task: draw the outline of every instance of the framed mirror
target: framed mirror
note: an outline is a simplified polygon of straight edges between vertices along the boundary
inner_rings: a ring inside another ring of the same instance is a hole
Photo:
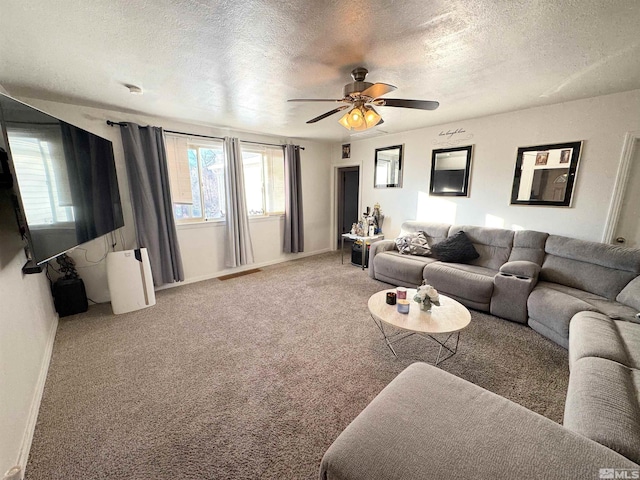
[[[468,196],[469,188],[469,181],[472,151],[472,146],[459,147],[433,150],[432,157],[430,184],[430,194],[444,196]]]
[[[568,143],[544,145],[518,148],[511,200],[511,204],[528,205],[570,206],[580,154],[582,142],[572,142]]]
[[[402,188],[402,175],[403,145],[397,145],[395,146],[380,148],[375,150],[374,187],[375,188]]]

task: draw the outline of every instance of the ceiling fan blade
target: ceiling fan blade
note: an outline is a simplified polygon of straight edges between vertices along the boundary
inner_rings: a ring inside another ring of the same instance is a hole
[[[308,124],[314,123],[341,111],[349,107],[345,105],[325,113],[306,122]]]
[[[289,99],[288,102],[347,102],[343,99]]]
[[[390,84],[380,83],[375,83],[370,87],[361,92],[361,95],[366,96],[373,98],[377,98],[388,93],[393,91],[398,88]]]
[[[419,109],[428,110],[434,110],[438,108],[440,102],[434,101],[411,100],[405,99],[379,99],[379,104],[376,100],[375,105],[380,106],[385,106],[398,107]]]

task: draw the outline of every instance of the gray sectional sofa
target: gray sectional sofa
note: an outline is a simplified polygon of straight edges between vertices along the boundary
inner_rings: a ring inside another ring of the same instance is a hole
[[[400,254],[392,241],[375,242],[370,248],[370,276],[394,285],[415,286],[426,280],[443,293],[473,308],[528,325],[569,350],[570,377],[562,426],[506,399],[428,364],[414,363],[394,379],[337,438],[322,458],[320,473],[321,480],[418,479],[465,478],[484,479],[531,479],[640,478],[640,317],[640,251],[531,231],[516,231],[478,227],[406,222],[401,228],[406,232],[424,231],[430,246],[463,230],[479,254],[479,258],[464,264],[440,262],[434,258]]]
[[[325,453],[321,463],[320,476],[321,480],[420,479],[555,479],[640,478],[640,324],[613,319],[601,313],[586,311],[575,314],[571,322],[569,343],[570,375],[563,426],[493,393],[430,365],[419,363],[411,365],[390,383],[340,435]]]
[[[640,250],[586,241],[529,230],[518,231],[474,226],[457,226],[420,222],[406,222],[401,226],[404,233],[423,231],[431,246],[460,231],[464,231],[479,254],[478,258],[467,263],[445,263],[433,258],[398,253],[394,240],[385,240],[371,244],[369,274],[373,278],[395,285],[414,287],[425,280],[442,293],[459,301],[468,307],[487,312],[506,319],[527,324],[539,333],[567,348],[569,339],[569,322],[576,313],[583,311],[600,312],[614,319],[640,321],[637,316],[640,311]]]

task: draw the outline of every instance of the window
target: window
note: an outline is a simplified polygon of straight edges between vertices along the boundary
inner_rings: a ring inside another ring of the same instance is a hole
[[[174,216],[178,223],[224,219],[225,214],[225,198],[223,146],[222,141],[193,139],[188,137],[166,134],[166,147]]]
[[[248,214],[252,216],[275,214],[280,214],[284,212],[285,197],[284,190],[284,150],[280,147],[260,146],[241,144],[245,182],[245,190]]]
[[[195,139],[187,136],[166,134],[165,136],[170,183],[174,216],[177,223],[199,222],[225,219],[225,192],[223,143],[217,140]],[[241,143],[242,160],[245,179],[245,191],[248,214],[252,216],[265,216],[271,214],[280,214],[284,212],[284,152],[281,147],[259,146]]]

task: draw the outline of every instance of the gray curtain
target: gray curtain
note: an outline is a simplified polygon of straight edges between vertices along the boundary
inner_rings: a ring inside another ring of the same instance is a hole
[[[285,173],[285,211],[284,244],[283,251],[286,253],[296,253],[304,251],[304,236],[302,194],[300,156],[300,147],[297,145],[286,145],[284,151]]]
[[[236,267],[254,262],[252,243],[250,235],[245,193],[243,165],[242,156],[238,139],[226,137],[224,141],[225,173],[225,199],[226,221],[226,246],[225,263],[227,267]]]
[[[160,285],[185,280],[172,209],[166,154],[162,129],[157,127],[142,127],[134,123],[126,123],[120,128],[124,149],[138,242],[139,247],[148,249],[154,285]]]

